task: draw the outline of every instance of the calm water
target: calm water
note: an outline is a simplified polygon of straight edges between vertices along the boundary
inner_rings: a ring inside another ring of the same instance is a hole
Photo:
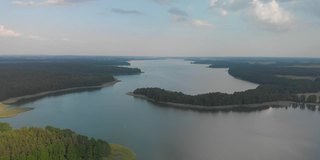
[[[146,101],[127,96],[126,93],[140,87],[158,87],[185,92],[189,94],[196,94],[217,91],[230,93],[254,88],[258,85],[235,79],[227,74],[227,69],[211,69],[203,65],[194,65],[182,60],[159,60],[155,61],[132,61],[132,66],[141,68],[145,73],[138,75],[117,77],[123,81],[111,87],[105,88],[97,91],[76,93],[53,97],[47,97],[31,103],[25,104],[25,106],[35,108],[35,110],[24,113],[14,118],[0,120],[10,122],[14,127],[33,126],[42,127],[48,125],[64,128],[69,128],[79,133],[103,139],[113,143],[120,143],[132,148],[137,154],[139,160],[255,160],[315,160],[320,159],[320,112],[313,112],[308,110],[292,109],[271,109],[259,112],[243,113],[202,113],[191,111],[185,111],[160,107]]]

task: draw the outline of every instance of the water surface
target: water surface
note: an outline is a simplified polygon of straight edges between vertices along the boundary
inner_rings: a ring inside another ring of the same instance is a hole
[[[133,149],[137,154],[139,160],[250,160],[315,160],[320,159],[320,112],[313,112],[308,110],[292,109],[269,109],[264,111],[245,113],[237,113],[233,112],[225,113],[204,113],[161,107],[143,100],[127,96],[126,93],[140,87],[157,87],[184,92],[190,94],[196,94],[219,91],[229,93],[254,88],[258,85],[233,78],[227,73],[227,69],[211,69],[204,65],[197,65],[181,60],[151,60],[147,61],[132,61],[132,66],[140,68],[145,72],[142,74],[116,77],[122,81],[110,87],[95,91],[75,93],[52,97],[47,97],[24,105],[36,109],[22,114],[14,118],[2,119],[0,120],[9,122],[15,127],[35,126],[42,127],[49,125],[64,128],[69,128],[81,134],[103,139],[113,143],[123,144]]]

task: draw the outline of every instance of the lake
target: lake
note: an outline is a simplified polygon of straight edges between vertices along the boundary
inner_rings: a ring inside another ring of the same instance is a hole
[[[131,61],[132,66],[140,68],[144,73],[139,75],[117,76],[121,81],[113,86],[94,91],[74,93],[57,96],[46,97],[23,105],[35,109],[12,118],[2,119],[0,121],[10,122],[15,128],[30,126],[43,127],[49,125],[62,128],[69,128],[79,133],[108,141],[125,145],[133,149],[137,155],[139,160],[255,160],[315,160],[320,159],[320,112],[300,109],[288,109],[284,108],[245,113],[230,112],[226,113],[219,112],[215,113],[207,113],[163,107],[149,102],[126,95],[126,93],[141,87],[155,87],[184,92],[188,94],[197,94],[211,92],[223,92],[230,93],[254,88],[258,85],[236,79],[229,75],[227,69],[216,69],[208,68],[207,65],[191,64],[187,61],[176,59],[154,60]]]

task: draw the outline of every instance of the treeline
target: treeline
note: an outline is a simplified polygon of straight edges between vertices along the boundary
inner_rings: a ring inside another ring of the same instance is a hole
[[[278,101],[285,101],[306,102],[315,103],[319,99],[315,95],[307,97],[303,96],[299,96],[292,94],[279,92],[275,89],[266,88],[262,89],[255,89],[249,90],[242,92],[236,92],[232,94],[221,93],[219,92],[211,93],[196,95],[186,95],[181,92],[177,92],[169,91],[163,89],[157,88],[138,88],[133,93],[137,95],[142,95],[159,102],[169,102],[182,104],[186,104],[208,106],[218,106],[231,105],[254,104],[267,102]]]
[[[298,93],[312,92],[316,92],[320,91],[320,78],[318,78],[315,80],[292,79],[288,78],[278,77],[277,75],[301,76],[319,77],[320,75],[320,68],[298,68],[286,66],[270,65],[245,64],[244,64],[233,65],[229,66],[229,74],[235,77],[252,82],[260,84],[263,88],[270,87],[277,88],[283,92]]]
[[[301,76],[320,77],[320,68],[314,67],[293,67],[296,65],[320,65],[320,59],[309,59],[287,58],[218,58],[216,59],[188,59],[195,61],[192,63],[205,64],[210,64],[210,67],[215,68],[229,68],[229,74],[237,78],[260,84],[257,88],[241,92],[236,92],[232,94],[220,93],[219,92],[197,95],[193,96],[184,94],[180,92],[174,92],[165,90],[158,88],[143,88],[134,90],[134,94],[143,95],[156,101],[208,106],[238,105],[245,104],[253,104],[276,101],[291,101],[304,103],[308,102],[311,103],[315,103],[320,101],[316,95],[307,96],[303,95],[298,97],[297,93],[320,92],[320,78],[316,78],[315,80],[291,79],[277,76],[279,75],[296,76]]]
[[[5,123],[0,123],[0,160],[100,160],[106,157],[110,154],[110,147],[108,143],[104,141],[86,137],[86,136],[79,135],[72,131],[68,129],[60,129],[49,126],[45,128],[24,128],[16,130],[12,130],[9,124]]]
[[[8,61],[0,63],[0,102],[9,98],[16,97],[48,91],[55,90],[77,87],[88,86],[93,86],[100,85],[104,83],[114,81],[113,75],[132,74],[136,74],[141,73],[140,69],[134,68],[128,68],[115,66],[111,65],[109,61],[101,61],[97,62],[81,60],[77,62],[52,61],[46,62],[41,61],[37,62],[22,62],[12,63]]]
[[[230,58],[232,59],[209,60],[198,60],[193,63],[210,64],[210,68],[229,68],[229,74],[237,78],[256,83],[260,84],[258,88],[268,88],[275,89],[275,88],[279,91],[286,93],[297,93],[316,92],[320,91],[320,67],[297,67],[295,66],[314,65],[320,65],[320,59],[314,59],[284,58]],[[315,77],[315,80],[287,78],[283,77],[279,77],[279,75],[284,76],[311,77]]]
[[[192,63],[199,64],[224,64],[228,63],[232,64],[240,64],[238,63],[247,64],[265,64],[280,65],[284,66],[297,65],[316,65],[320,64],[320,58],[309,58],[281,57],[211,57],[213,58],[207,57],[209,58],[187,58],[185,59],[194,62]]]
[[[98,63],[108,65],[131,65],[127,62],[132,59],[128,58],[130,57],[119,57],[101,56],[0,56],[0,63],[29,63],[40,62],[53,63],[57,62],[58,63],[62,62],[67,63],[83,63],[81,62],[89,63],[93,63],[97,64]]]

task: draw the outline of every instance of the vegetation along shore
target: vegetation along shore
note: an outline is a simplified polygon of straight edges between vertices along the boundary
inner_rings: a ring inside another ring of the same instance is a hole
[[[66,59],[52,58],[39,58],[35,57],[21,58],[0,58],[0,89],[0,101],[1,105],[0,110],[0,118],[13,117],[20,113],[31,110],[32,108],[16,107],[17,104],[40,98],[45,96],[80,91],[94,90],[113,85],[120,81],[113,77],[116,75],[128,75],[141,73],[141,70],[137,68],[120,67],[119,65],[131,65],[127,62],[128,59],[94,59],[83,57]]]
[[[68,129],[61,129],[50,126],[43,128],[35,128],[33,127],[29,128],[13,129],[8,123],[0,123],[0,160],[30,160],[28,159],[50,160],[64,159],[73,160],[136,160],[136,156],[129,148],[115,144],[109,144],[108,142],[98,139],[90,138],[86,136],[80,135]]]
[[[142,99],[147,100],[153,103],[160,104],[163,106],[169,107],[173,107],[179,109],[191,110],[202,111],[208,111],[212,112],[221,111],[229,111],[246,112],[264,110],[270,108],[270,107],[275,108],[285,107],[300,108],[306,108],[314,111],[318,108],[316,108],[319,103],[299,103],[292,101],[273,101],[260,103],[246,104],[221,105],[211,106],[208,105],[190,104],[180,102],[180,103],[177,102],[163,101],[156,99],[151,98],[145,95],[139,94],[137,94],[133,92],[128,92],[127,95]],[[320,111],[320,107],[318,107],[319,112]]]
[[[236,78],[259,84],[257,88],[231,94],[215,92],[191,96],[180,92],[170,91],[158,88],[139,88],[129,94],[155,102],[179,108],[202,110],[256,110],[270,107],[271,106],[275,107],[280,106],[284,107],[293,105],[294,103],[305,104],[313,110],[320,102],[320,68],[316,67],[312,67],[320,63],[318,60],[310,59],[299,60],[299,59],[290,60],[284,59],[256,59],[252,58],[230,59],[209,59],[203,60],[195,58],[189,60],[196,64],[209,64],[209,68],[229,68],[228,73],[232,76]]]

